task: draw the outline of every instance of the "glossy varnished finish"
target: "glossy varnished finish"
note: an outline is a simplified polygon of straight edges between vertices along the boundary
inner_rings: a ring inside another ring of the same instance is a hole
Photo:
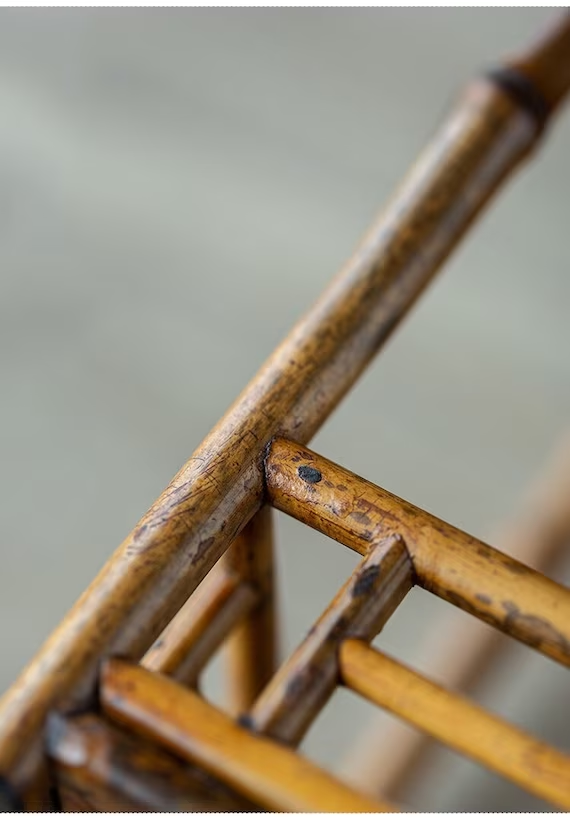
[[[253,801],[271,811],[325,811],[355,812],[386,811],[387,805],[354,792],[298,754],[267,739],[253,735],[190,690],[181,687],[165,677],[119,660],[109,660],[102,671],[101,698],[103,708],[109,716],[138,732],[162,743],[177,755],[199,765]]]
[[[528,567],[467,534],[298,444],[281,439],[273,442],[266,461],[266,473],[269,496],[273,505],[362,554],[380,539],[396,534],[402,536],[412,560],[417,584],[565,665],[570,667],[570,591]],[[318,482],[306,483],[301,474],[308,467],[321,475]]]
[[[228,666],[228,695],[230,708],[235,715],[249,708],[272,676],[277,666],[278,654],[278,639],[276,613],[276,593],[275,588],[273,510],[267,505],[262,507],[227,551],[221,561],[223,568],[231,575],[237,577],[255,591],[255,601],[245,617],[235,625],[228,641],[226,658]]]
[[[453,693],[426,679],[400,663],[357,640],[347,640],[340,648],[340,670],[343,683],[376,704],[407,720],[449,746],[508,778],[536,796],[546,799],[559,808],[570,809],[570,757],[518,729],[457,694]]]
[[[305,733],[338,684],[338,647],[348,636],[368,640],[373,639],[413,585],[413,572],[405,546],[400,537],[392,537],[375,546],[342,588],[302,643],[276,674],[255,704],[247,719],[247,724],[254,730],[286,743],[296,745],[301,741]]]
[[[98,716],[87,714],[69,718],[54,716],[50,717],[47,734],[47,750],[65,812],[73,806],[78,811],[129,812],[135,811],[178,812],[194,812],[255,811],[256,807],[246,800],[229,791],[225,786],[201,770],[186,763],[148,741],[108,723]]]

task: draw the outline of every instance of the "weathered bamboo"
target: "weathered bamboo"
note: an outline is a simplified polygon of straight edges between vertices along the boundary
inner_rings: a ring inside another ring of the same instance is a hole
[[[478,540],[296,443],[278,438],[272,443],[266,459],[266,475],[269,497],[274,506],[363,554],[380,539],[396,534],[403,537],[414,567],[417,584],[565,665],[570,667],[570,590],[558,584]],[[318,476],[306,481],[307,470]]]
[[[461,696],[450,692],[358,640],[347,640],[340,647],[340,672],[344,684],[376,704],[405,719],[447,745],[506,777],[535,795],[547,800],[559,808],[570,809],[570,757],[518,729]]]
[[[189,686],[195,686],[201,671],[235,625],[254,608],[257,596],[256,590],[249,584],[241,581],[238,576],[227,573],[221,565],[215,567],[181,609],[143,658],[141,663],[150,670],[164,673]]]
[[[41,744],[46,715],[52,707],[83,708],[93,703],[100,659],[113,653],[139,660],[263,502],[263,456],[266,445],[278,432],[305,443],[322,424],[408,310],[492,194],[535,144],[552,102],[546,92],[554,81],[548,71],[532,72],[544,49],[528,54],[516,83],[505,81],[505,73],[476,82],[464,96],[344,270],[310,312],[301,321],[132,532],[0,703],[0,777],[4,777],[3,791],[29,793],[41,774]],[[554,61],[550,73],[559,73],[558,61]]]
[[[247,718],[247,724],[251,729],[288,744],[297,745],[338,685],[338,648],[341,642],[348,637],[370,640],[374,638],[413,585],[413,571],[406,549],[401,539],[396,535],[376,545],[340,590],[330,605],[297,649],[276,674],[255,704]]]
[[[69,811],[68,806],[81,807],[81,811],[123,812],[142,811],[168,812],[172,811],[195,812],[255,811],[256,807],[198,768],[185,763],[161,748],[94,715],[85,714],[69,718],[55,715],[49,719],[47,733],[47,751],[65,810]]]
[[[546,574],[570,540],[570,431],[558,444],[528,490],[522,497],[515,515],[500,526],[493,541],[501,551]],[[433,741],[429,736],[410,727],[406,722],[393,721],[388,725],[370,725],[346,752],[339,765],[344,779],[359,789],[372,795],[382,793],[389,797],[397,797],[429,751]],[[501,634],[473,618],[463,618],[459,621],[454,618],[448,625],[439,626],[422,647],[424,664],[440,683],[453,691],[469,691],[485,675],[497,657],[502,638]]]
[[[221,562],[225,569],[255,589],[256,601],[245,617],[241,619],[230,634],[227,645],[228,677],[228,695],[230,711],[238,714],[248,709],[268,682],[277,667],[278,642],[275,603],[274,571],[273,514],[271,507],[264,505],[253,518],[224,555]]]
[[[358,794],[293,751],[267,739],[253,735],[205,701],[193,691],[176,684],[166,677],[120,660],[110,659],[103,668],[101,682],[101,700],[103,708],[109,716],[143,735],[159,742],[190,763],[196,763],[249,799],[271,811],[364,812],[386,811],[390,809],[381,802]]]

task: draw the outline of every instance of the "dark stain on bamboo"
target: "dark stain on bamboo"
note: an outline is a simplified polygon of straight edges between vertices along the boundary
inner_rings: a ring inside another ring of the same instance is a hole
[[[380,565],[372,565],[363,571],[352,588],[352,593],[353,597],[358,597],[362,595],[369,595],[374,588],[380,576],[381,570]]]
[[[362,554],[366,554],[381,538],[402,535],[413,564],[417,584],[561,663],[570,666],[570,590],[458,529],[294,442],[276,438],[266,459],[266,475],[269,498],[276,507]],[[290,458],[299,456],[309,459],[313,466],[329,476],[333,489],[320,483],[309,491],[298,479]],[[364,509],[369,520],[365,523],[352,511]],[[338,485],[344,485],[347,490],[339,493]]]
[[[82,802],[85,809],[92,811],[236,811],[256,811],[255,806],[197,767],[184,762],[151,741],[133,735],[125,729],[109,723],[101,717],[91,714],[68,718],[55,714],[50,717],[47,735],[47,750],[64,803],[70,800]]]
[[[515,631],[523,627],[529,631],[534,642],[533,646],[540,649],[542,645],[550,643],[558,646],[561,652],[570,658],[570,641],[549,622],[545,619],[535,615],[523,613],[514,602],[510,601],[501,603],[507,614],[505,620],[506,629],[510,631]]]
[[[489,79],[471,85],[339,276],[295,328],[135,528],[0,704],[0,772],[20,794],[28,794],[42,775],[42,737],[46,716],[56,702],[74,708],[94,705],[100,660],[114,654],[139,660],[264,501],[263,461],[266,444],[278,433],[306,443],[321,426],[416,300],[497,188],[532,149],[540,133],[535,116]],[[570,87],[570,28],[567,14],[557,29],[510,66],[528,78],[553,109]],[[360,532],[362,554],[372,533]]]
[[[298,473],[300,478],[306,482],[312,484],[318,483],[322,480],[322,476],[321,472],[314,468],[310,466],[303,465],[298,467]]]

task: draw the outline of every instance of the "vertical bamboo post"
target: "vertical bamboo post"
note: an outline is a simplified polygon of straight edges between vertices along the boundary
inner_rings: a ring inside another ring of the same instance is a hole
[[[230,708],[236,715],[249,709],[276,669],[278,652],[278,636],[274,560],[274,530],[273,511],[269,505],[264,505],[230,547],[222,559],[223,568],[231,575],[235,575],[254,589],[256,593],[256,603],[235,627],[228,637],[225,657],[228,667],[228,695]]]

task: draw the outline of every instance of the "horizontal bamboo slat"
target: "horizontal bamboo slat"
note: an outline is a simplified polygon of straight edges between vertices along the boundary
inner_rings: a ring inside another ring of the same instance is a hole
[[[394,811],[382,802],[360,795],[295,752],[263,737],[256,736],[241,727],[189,689],[183,688],[166,677],[120,660],[111,659],[103,667],[101,681],[101,704],[108,716],[138,732],[163,744],[176,754],[190,762],[195,763],[251,800],[272,811],[361,812]]]
[[[570,809],[570,757],[520,730],[459,695],[451,692],[426,679],[400,663],[357,640],[348,640],[340,647],[340,671],[343,682],[351,689],[378,705],[405,719],[450,747],[472,758],[513,781],[528,791],[563,809]]]
[[[67,718],[57,715],[50,717],[47,733],[47,751],[60,795],[66,811],[73,805],[77,811],[128,812],[137,811],[170,812],[195,812],[256,811],[252,803],[232,792],[214,778],[184,762],[159,747],[92,714],[85,714]]]
[[[288,744],[297,745],[338,684],[338,646],[349,636],[369,640],[374,638],[413,585],[412,568],[405,546],[399,537],[392,537],[375,546],[350,577],[304,640],[279,670],[256,702],[248,716],[248,725],[256,731]]]
[[[402,536],[412,560],[417,584],[565,665],[570,667],[570,590],[558,584],[460,530],[296,443],[278,438],[272,443],[266,459],[266,476],[269,499],[274,506],[360,553],[367,553],[370,547],[381,539],[395,534]],[[305,469],[312,469],[320,477],[307,482],[303,475]]]

